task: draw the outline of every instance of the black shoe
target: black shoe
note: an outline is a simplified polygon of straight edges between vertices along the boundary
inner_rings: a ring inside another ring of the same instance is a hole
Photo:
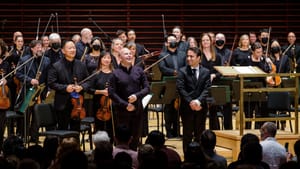
[[[173,138],[174,138],[176,137],[171,134],[169,133],[166,135],[168,139]]]

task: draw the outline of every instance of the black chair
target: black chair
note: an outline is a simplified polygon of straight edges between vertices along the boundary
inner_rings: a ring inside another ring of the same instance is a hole
[[[77,138],[79,141],[79,132],[75,131],[63,130],[57,130],[57,122],[56,118],[55,113],[52,109],[52,107],[50,104],[42,103],[40,104],[36,104],[34,107],[34,112],[33,114],[36,120],[37,126],[39,128],[45,127],[48,130],[44,131],[39,131],[39,136],[46,136],[46,137],[50,136],[54,136],[58,137],[60,141],[64,138],[73,137]]]
[[[269,116],[272,117],[276,118],[277,117],[291,117],[291,112],[290,114],[291,109],[290,96],[289,92],[269,92],[268,95],[268,110],[272,110],[276,113],[269,113]],[[292,124],[291,120],[289,120],[290,128],[291,132],[293,132]],[[278,127],[280,121],[276,120]]]
[[[14,127],[15,123],[14,125],[16,119],[22,119],[24,118],[24,114],[17,113],[16,111],[7,110],[6,113],[6,117],[7,121],[6,119],[7,133],[8,133],[7,135],[9,136],[14,134]]]
[[[163,133],[163,96],[165,88],[165,82],[163,81],[159,81],[161,82],[151,82],[151,87],[150,85],[152,97],[149,103],[148,107],[148,111],[154,112],[156,113],[157,121],[157,130],[160,130],[160,125],[159,112],[162,112],[162,116],[161,125],[162,130],[161,130]]]
[[[80,130],[82,137],[83,151],[85,151],[85,139],[84,137],[86,133],[87,133],[89,137],[88,141],[89,139],[90,146],[90,150],[93,150],[92,133],[92,127],[95,121],[94,117],[86,117],[81,120],[81,125]]]

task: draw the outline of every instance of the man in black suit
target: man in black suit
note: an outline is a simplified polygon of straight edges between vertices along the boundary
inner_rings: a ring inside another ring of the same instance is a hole
[[[195,47],[196,48],[189,48],[187,52],[186,60],[188,65],[179,69],[177,81],[177,87],[180,97],[181,101],[180,108],[180,113],[182,121],[183,127],[183,152],[186,153],[187,148],[188,144],[194,141],[198,142],[201,134],[205,129],[205,125],[207,109],[206,98],[208,95],[208,91],[211,85],[210,76],[210,71],[206,68],[200,65],[201,57],[201,53],[199,49]]]
[[[186,53],[180,50],[178,50],[178,44],[176,41],[176,36],[173,34],[169,34],[171,35],[168,35],[165,41],[165,45],[167,49],[160,54],[159,59],[164,58],[162,57],[167,56],[166,58],[162,60],[159,64],[159,68],[163,76],[175,77],[176,78],[178,70],[182,67],[186,65],[185,56],[186,58]],[[178,129],[179,125],[178,124],[178,115],[177,111],[174,107],[174,105],[175,97],[170,103],[165,105],[164,115],[165,121],[165,125],[167,133],[167,137],[170,138],[179,136]]]
[[[66,41],[62,47],[62,52],[64,56],[63,58],[53,64],[48,73],[48,81],[50,88],[55,90],[54,106],[57,114],[58,124],[58,129],[62,129],[67,130],[70,123],[70,130],[78,131],[80,127],[79,117],[73,118],[71,120],[71,113],[73,106],[71,101],[73,94],[79,93],[80,97],[84,93],[82,92],[87,90],[89,81],[85,81],[82,85],[80,82],[88,77],[88,72],[86,67],[83,63],[76,59],[75,60],[76,49],[75,45],[73,41]],[[80,84],[76,84],[76,80],[78,83]]]

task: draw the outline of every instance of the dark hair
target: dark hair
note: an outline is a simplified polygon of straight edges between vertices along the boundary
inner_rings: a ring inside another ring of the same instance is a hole
[[[259,139],[258,136],[255,135],[251,133],[246,133],[248,134],[243,135],[241,139],[240,148],[242,151],[242,147],[247,144],[250,143],[259,143]]]
[[[124,33],[125,33],[126,37],[127,36],[127,32],[126,31],[122,29],[118,29],[116,33],[116,35],[117,37]]]
[[[168,37],[171,37],[172,36],[176,38],[176,35],[172,34],[168,34],[165,39],[165,42],[168,42]]]
[[[75,42],[71,40],[65,40],[63,41],[61,46],[62,46],[63,49],[68,42],[73,42],[71,43],[75,44]]]
[[[202,54],[200,49],[197,47],[190,47],[190,49],[189,47],[187,51],[189,51],[189,50],[194,52],[195,54],[196,52],[197,57],[201,57]]]
[[[145,143],[148,144],[152,145],[153,147],[157,147],[159,148],[163,146],[165,142],[165,138],[163,133],[157,130],[153,130],[155,131],[151,131],[148,135],[147,139],[146,139]]]
[[[259,164],[259,163],[262,159],[263,158],[262,155],[262,145],[261,147],[260,143],[249,143],[245,145],[242,150],[243,158],[243,160],[250,164]]]
[[[104,56],[109,55],[111,56],[111,57],[110,69],[113,70],[114,69],[112,64],[112,56],[111,55],[110,52],[109,52],[105,50],[104,50],[100,52],[100,54],[98,62],[98,68],[100,71],[101,67],[101,61]]]
[[[252,46],[251,44],[251,50],[254,51],[257,49],[262,48],[261,44],[259,42],[255,42]]]
[[[106,49],[105,45],[101,38],[97,36],[96,36],[92,38],[91,43],[92,45],[95,40],[99,40],[100,44],[100,51],[102,51]]]
[[[6,53],[7,49],[7,45],[6,44],[2,38],[0,38],[0,45],[1,51],[0,56],[1,56]]]
[[[12,136],[8,137],[4,142],[3,145],[3,152],[4,156],[13,155],[17,155],[18,157],[23,156],[25,151],[24,144],[23,140],[20,138],[16,136]]]
[[[128,153],[124,152],[120,152],[116,154],[114,158],[114,168],[130,169],[132,168],[132,165],[133,161],[131,157]]]
[[[32,40],[29,45],[31,47],[29,48],[34,48],[36,45],[41,44],[42,46],[42,41],[40,40]]]
[[[206,130],[204,130],[201,135],[200,138],[200,142],[202,146],[204,149],[208,149],[213,150],[215,148],[216,144],[216,135],[212,130],[208,129]]]
[[[124,143],[125,141],[125,143],[129,141],[132,135],[131,130],[125,125],[120,125],[118,126],[117,127],[115,132],[115,136],[118,140],[119,141]]]
[[[62,158],[61,159],[61,169],[70,169],[68,168],[77,169],[87,169],[88,167],[88,161],[86,155],[80,150],[72,150],[63,154]]]
[[[300,157],[300,139],[299,139],[295,142],[294,147],[295,154],[298,156],[296,157]]]

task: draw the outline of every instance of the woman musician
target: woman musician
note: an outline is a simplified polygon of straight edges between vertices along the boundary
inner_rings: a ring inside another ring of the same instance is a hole
[[[110,138],[113,138],[113,129],[112,118],[109,118],[109,116],[110,115],[105,113],[112,113],[110,108],[111,108],[109,104],[110,103],[110,99],[108,97],[108,85],[107,87],[110,77],[111,79],[113,69],[112,60],[110,53],[106,51],[101,51],[100,56],[98,63],[98,68],[94,71],[99,71],[99,73],[89,82],[91,83],[90,88],[88,91],[89,93],[94,95],[93,100],[93,106],[95,121],[95,132],[101,130],[105,130],[109,134]],[[110,114],[111,117],[113,115],[111,114]]]
[[[276,68],[276,73],[289,73],[290,71],[290,67],[289,60],[288,56],[282,53],[280,44],[279,43],[277,40],[273,40],[275,41],[272,41],[270,50],[271,54],[271,59],[272,57],[274,61],[272,62],[275,64]]]
[[[8,102],[4,100],[8,99],[9,101],[9,90],[7,86],[8,83],[12,83],[12,79],[9,77],[5,79],[3,79],[5,75],[6,74],[10,72],[10,68],[9,64],[4,58],[7,51],[7,47],[5,42],[1,39],[0,40],[0,68],[1,72],[0,77],[1,75],[0,84],[1,89],[0,100],[1,104],[0,113],[0,145],[4,144],[3,143],[5,126],[6,122],[6,109],[7,111],[10,107],[9,103],[6,103]],[[2,149],[2,146],[0,146],[0,153]]]

